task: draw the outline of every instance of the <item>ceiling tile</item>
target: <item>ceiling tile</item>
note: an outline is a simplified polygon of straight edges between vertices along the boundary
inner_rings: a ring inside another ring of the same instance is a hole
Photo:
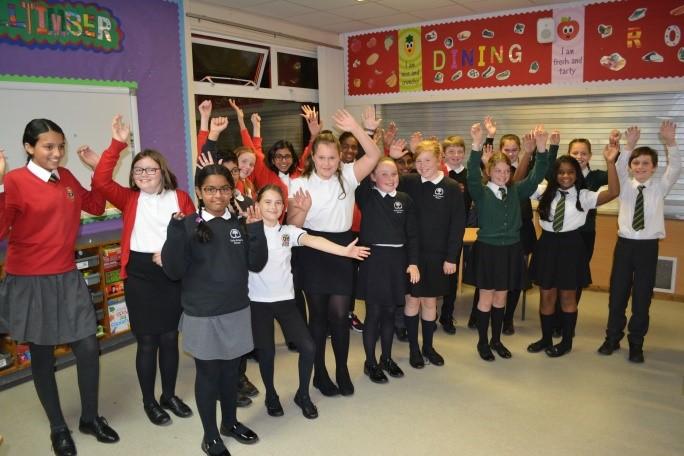
[[[240,8],[241,10],[262,16],[276,17],[287,21],[290,17],[315,12],[312,8],[294,4],[284,0],[277,0],[271,2],[259,5],[253,5]]]
[[[326,26],[326,30],[341,33],[352,32],[371,29],[375,28],[374,26],[368,23],[359,21],[350,21],[337,24],[333,24]]]
[[[470,15],[474,14],[472,11],[458,5],[454,5],[450,6],[431,9],[421,10],[413,12],[414,15],[425,21],[430,21]]]
[[[423,20],[416,16],[410,14],[404,13],[388,16],[382,16],[373,18],[369,18],[365,19],[365,21],[375,26],[380,27],[385,27],[398,26],[406,24],[421,22]]]
[[[341,16],[321,11],[293,16],[287,19],[289,22],[309,26],[315,28],[321,28],[328,25],[345,22],[349,22],[349,19]]]
[[[324,11],[335,8],[340,8],[346,6],[350,6],[358,4],[357,0],[287,0],[293,3],[299,5],[308,7],[314,9]]]
[[[357,3],[356,5],[333,9],[332,9],[327,12],[347,17],[351,19],[362,20],[369,18],[389,15],[398,14],[397,10],[375,3],[367,3]]]
[[[238,9],[245,7],[260,5],[274,0],[202,0],[202,2],[210,4],[217,5],[229,8]],[[191,0],[191,5],[195,1]]]
[[[472,11],[472,14],[478,14],[502,11],[502,12],[517,9],[535,6],[530,0],[489,0],[485,1],[477,0],[457,0],[457,3]]]
[[[428,9],[452,5],[455,3],[450,0],[375,0],[374,2],[397,10],[401,12],[408,13],[421,9]]]

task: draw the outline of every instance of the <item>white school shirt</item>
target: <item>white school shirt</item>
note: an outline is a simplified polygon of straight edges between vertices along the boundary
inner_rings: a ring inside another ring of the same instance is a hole
[[[291,181],[290,195],[294,195],[299,190],[308,191],[312,199],[312,205],[305,217],[304,228],[325,232],[331,232],[336,233],[345,232],[351,229],[353,213],[353,209],[355,202],[355,190],[359,184],[354,173],[353,163],[342,164],[342,179],[344,183],[344,197],[336,174],[328,179],[322,179],[314,172],[308,177],[300,177]]]
[[[43,168],[35,163],[32,159],[27,163],[27,167],[29,171],[44,182],[48,182],[52,174],[55,174],[58,179],[60,178],[58,170],[56,169],[52,172]]]
[[[563,191],[567,192],[563,220],[563,226],[560,232],[567,232],[576,230],[583,226],[586,222],[589,210],[596,208],[599,192],[582,189],[579,194],[580,203],[583,210],[581,212],[577,210],[576,205],[578,197],[575,186]],[[549,232],[556,232],[553,228],[553,221],[557,204],[561,197],[560,189],[558,189],[551,203],[549,211],[551,221],[539,220],[540,225],[543,230]],[[547,185],[542,183],[537,189],[531,198],[539,200]]]
[[[262,302],[274,302],[294,299],[294,290],[291,269],[291,248],[300,246],[300,238],[306,231],[292,225],[277,225],[273,227],[264,226],[264,231],[268,247],[268,260],[264,268],[259,272],[249,271],[249,297],[251,301]]]
[[[650,239],[662,239],[666,236],[664,220],[664,204],[666,196],[677,181],[681,173],[681,157],[677,145],[668,147],[669,160],[664,174],[660,179],[652,177],[644,183],[643,195],[644,199],[644,230],[634,231],[632,224],[638,191],[639,181],[629,176],[629,158],[632,150],[626,150],[621,152],[616,163],[616,168],[620,184],[618,224],[618,233],[620,237],[637,240]]]
[[[288,194],[290,194],[290,188],[292,180],[289,174],[286,174],[279,171],[278,175],[280,179],[288,189]]]
[[[491,181],[487,182],[487,187],[493,192],[497,199],[502,200],[503,195],[501,194],[500,189],[503,188],[507,196],[509,192],[507,187],[505,186],[500,186],[496,184]]]
[[[173,214],[180,211],[177,195],[175,190],[165,190],[160,194],[151,194],[140,191],[137,204],[135,219],[130,242],[130,250],[143,253],[151,253],[160,252],[166,240],[167,232],[167,228]]]

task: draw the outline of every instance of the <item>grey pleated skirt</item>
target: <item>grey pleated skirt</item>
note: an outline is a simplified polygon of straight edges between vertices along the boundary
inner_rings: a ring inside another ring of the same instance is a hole
[[[53,345],[70,343],[95,334],[97,322],[89,291],[81,273],[75,269],[65,273],[53,275],[20,276],[8,274],[0,283],[0,333],[9,333],[12,338],[19,342],[30,342],[41,345]]]
[[[180,316],[179,330],[182,335],[183,350],[195,358],[202,360],[231,360],[239,357],[253,350],[254,348],[252,333],[250,306],[243,309],[218,316],[202,317],[191,316],[185,313]]]

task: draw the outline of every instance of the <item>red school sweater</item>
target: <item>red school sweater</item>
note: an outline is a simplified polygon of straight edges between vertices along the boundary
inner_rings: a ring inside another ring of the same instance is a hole
[[[121,278],[127,278],[126,268],[130,255],[130,242],[137,212],[137,205],[140,191],[130,189],[122,186],[113,180],[113,172],[119,160],[121,153],[128,145],[113,139],[110,146],[105,150],[95,171],[93,179],[93,185],[95,189],[103,194],[105,198],[121,211],[123,215],[123,227],[121,237]],[[189,195],[178,188],[176,192],[180,210],[183,214],[187,215],[195,213],[195,207]]]
[[[81,210],[94,215],[100,215],[104,212],[105,199],[99,192],[86,190],[66,168],[58,167],[59,182],[44,182],[26,167],[9,171],[4,179],[5,191],[0,197],[0,239],[9,234],[9,240],[5,268],[7,273],[24,276],[61,274],[75,269],[74,253],[75,243],[79,231]]]

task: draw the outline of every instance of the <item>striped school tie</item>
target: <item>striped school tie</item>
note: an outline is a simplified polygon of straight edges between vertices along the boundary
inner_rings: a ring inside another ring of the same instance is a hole
[[[638,231],[643,230],[645,226],[644,223],[644,204],[643,189],[646,187],[643,185],[639,185],[638,190],[632,224],[633,230]]]
[[[505,187],[499,187],[499,191],[501,195],[501,200],[504,201],[506,200],[507,196],[507,192]]]
[[[55,183],[59,182],[59,178],[55,173],[51,173],[49,178],[49,182]]]
[[[569,193],[565,191],[560,191],[560,198],[556,205],[553,222],[553,228],[554,232],[560,232],[563,227],[565,206],[566,196]]]

